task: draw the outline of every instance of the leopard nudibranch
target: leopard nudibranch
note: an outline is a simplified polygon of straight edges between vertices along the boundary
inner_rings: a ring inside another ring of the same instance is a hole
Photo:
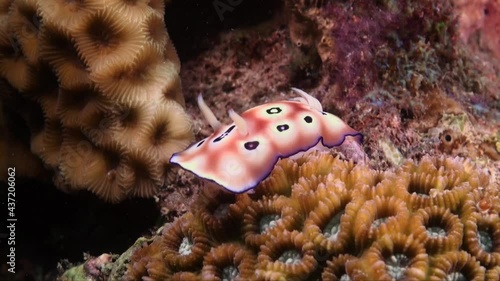
[[[228,114],[234,123],[227,125],[222,125],[205,103],[201,95],[198,96],[198,104],[202,113],[214,131],[212,135],[192,145],[185,150],[174,154],[169,161],[176,164],[200,177],[214,182],[228,190],[235,193],[242,193],[255,187],[270,174],[274,166],[279,159],[293,156],[313,148],[322,147],[330,148],[341,145],[348,136],[354,137],[358,142],[362,142],[362,135],[334,115],[323,111],[321,104],[317,99],[299,89],[291,89],[301,96],[290,100],[267,103],[247,110],[240,115],[231,109]]]

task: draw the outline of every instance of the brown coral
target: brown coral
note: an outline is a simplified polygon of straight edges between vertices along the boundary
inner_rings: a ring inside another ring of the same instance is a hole
[[[203,227],[201,225],[194,217],[191,213],[188,213],[182,217],[177,219],[173,224],[165,228],[162,233],[162,250],[163,256],[166,261],[169,268],[173,270],[189,270],[201,265],[203,258],[209,251],[212,243],[208,235],[203,231]]]
[[[248,280],[252,277],[256,260],[256,258],[251,251],[245,249],[243,245],[227,243],[212,249],[205,257],[203,267],[201,271],[201,276],[202,280],[228,280],[243,281]]]
[[[415,238],[425,243],[426,251],[430,254],[443,253],[447,251],[455,251],[459,249],[462,243],[463,231],[463,226],[458,216],[451,213],[448,209],[436,206],[432,206],[424,209],[419,209],[413,217],[409,227],[414,231]]]
[[[402,233],[406,228],[410,217],[410,213],[406,204],[404,201],[396,197],[380,197],[378,196],[373,199],[366,201],[359,209],[356,215],[354,226],[355,243],[357,248],[362,249],[375,240],[387,234],[394,233]]]
[[[116,144],[106,147],[100,147],[96,146],[78,130],[64,130],[64,139],[61,151],[60,171],[67,185],[67,189],[77,188],[81,189],[86,188],[108,200],[114,202],[122,200],[125,197],[130,186],[123,185],[121,174],[125,168],[124,157],[124,150]]]
[[[299,175],[299,167],[297,163],[287,158],[279,161],[280,165],[277,165],[275,169],[271,173],[271,175],[262,182],[259,189],[255,190],[255,195],[252,196],[252,198],[260,198],[267,194],[276,194],[285,196],[290,197],[292,192],[292,185],[298,181]]]
[[[305,234],[309,236],[317,248],[329,254],[341,253],[346,250],[351,242],[351,231],[354,220],[354,216],[350,216],[351,210],[346,210],[347,206],[352,200],[351,194],[344,188],[335,188],[335,186],[327,183],[327,185],[319,187],[316,194],[319,199],[314,209],[310,211],[308,217],[305,221],[303,230]]]
[[[86,18],[90,16],[91,12],[101,7],[96,5],[92,5],[91,1],[77,1],[55,0],[48,0],[46,1],[37,1],[38,6],[39,10],[39,15],[43,18],[44,22],[57,23],[61,26],[63,26],[69,30],[69,31],[73,31],[76,27],[80,26],[82,21]]]
[[[391,171],[374,171],[362,164],[354,164],[337,159],[330,154],[316,152],[296,160],[280,160],[271,176],[257,187],[254,194],[229,194],[213,185],[208,185],[189,212],[164,228],[162,233],[153,239],[162,245],[162,259],[170,278],[174,280],[217,280],[221,279],[268,280],[340,280],[348,278],[355,280],[439,280],[446,278],[464,278],[471,281],[481,277],[498,275],[498,207],[490,203],[498,201],[498,187],[489,185],[489,179],[481,176],[481,172],[468,162],[455,158],[426,158],[417,164],[413,162]],[[440,190],[452,190],[464,186],[475,187],[460,190],[467,193],[455,205],[443,200],[436,200],[432,206],[414,206],[411,211],[407,205],[412,199],[408,190],[411,173],[416,179],[421,175],[433,174],[448,179],[431,186]],[[137,272],[164,272],[158,264],[146,262],[137,260]],[[142,247],[135,250],[138,254],[149,251],[156,257],[153,250],[146,250]],[[481,203],[487,193],[493,202]],[[133,262],[128,265],[130,274],[135,271]],[[154,280],[159,278],[145,274],[140,276]],[[315,168],[319,169],[318,176],[314,172]],[[328,173],[325,166],[333,172]]]
[[[40,23],[37,21],[36,14],[37,8],[36,3],[39,1],[33,0],[26,0],[22,1],[15,1],[12,5],[10,9],[9,22],[9,26],[14,34],[19,43],[22,52],[26,58],[28,64],[35,65],[38,63],[40,57],[39,54],[39,43],[38,36]]]
[[[223,230],[230,228],[237,227],[237,219],[233,217],[234,213],[231,212],[229,206],[234,203],[236,200],[235,196],[222,190],[218,187],[214,185],[207,185],[200,193],[198,198],[193,205],[192,211],[197,218],[201,221],[207,232],[218,239],[228,238],[232,233]]]
[[[429,262],[428,257],[422,244],[411,236],[408,236],[395,232],[394,233],[385,235],[378,240],[358,259],[347,264],[347,270],[353,280],[425,280]]]
[[[58,186],[66,190],[89,190],[107,201],[117,202],[131,196],[150,197],[164,182],[170,172],[168,161],[173,153],[183,149],[193,140],[190,117],[184,111],[184,103],[179,76],[179,60],[166,31],[164,25],[162,1],[130,1],[116,0],[96,1],[92,0],[80,1],[50,0],[46,1],[16,0],[0,16],[0,76],[8,82],[21,99],[20,103],[32,102],[42,109],[43,123],[33,127],[29,114],[22,108],[17,109],[31,132],[31,151],[40,157],[58,180]],[[1,95],[5,104],[14,102],[10,97]]]
[[[293,230],[299,227],[302,221],[300,209],[297,202],[291,199],[276,196],[269,198],[265,197],[257,201],[252,201],[240,200],[231,208],[238,213],[243,214],[242,232],[244,241],[250,246],[258,248],[272,237],[273,233],[279,233],[285,230]],[[239,216],[237,213],[235,217]]]
[[[475,259],[471,255],[467,253],[462,251],[456,252],[451,252],[435,257],[432,262],[433,266],[429,280],[435,281],[440,280],[451,277],[457,279],[461,279],[474,281],[485,280],[484,277],[485,271]]]
[[[472,256],[484,266],[488,268],[500,264],[500,217],[496,214],[485,214],[475,211],[469,211],[475,207],[475,202],[468,200],[464,208],[465,210],[462,219],[464,223],[464,246]]]
[[[255,274],[259,280],[287,280],[294,279],[305,280],[315,269],[317,262],[314,256],[314,246],[303,234],[296,231],[291,232],[285,231],[279,235],[278,240],[270,240],[262,247],[258,257],[258,264]]]
[[[40,56],[51,65],[59,79],[60,87],[66,91],[85,86],[91,87],[90,79],[87,74],[87,67],[81,58],[74,44],[74,36],[66,27],[47,21],[44,24],[39,36],[40,46]],[[66,96],[71,93],[70,91]]]
[[[154,280],[158,280],[165,279],[170,275],[162,259],[161,244],[161,240],[155,240],[151,242],[145,241],[144,240],[130,258],[132,266],[128,268],[127,273],[127,281],[139,280],[146,276]]]
[[[331,281],[350,280],[348,274],[346,270],[346,264],[352,262],[356,259],[354,256],[347,254],[341,254],[343,255],[334,256],[331,260],[327,261],[327,265],[324,270],[322,274],[322,281]]]
[[[410,161],[406,162],[401,169],[409,174],[409,179],[407,184],[408,196],[407,200],[410,208],[414,210],[437,205],[444,206],[454,211],[464,202],[466,195],[472,188],[476,188],[481,185],[485,184],[485,179],[483,174],[475,172],[469,161],[462,158],[440,158],[432,159],[428,157],[424,157],[418,165]]]

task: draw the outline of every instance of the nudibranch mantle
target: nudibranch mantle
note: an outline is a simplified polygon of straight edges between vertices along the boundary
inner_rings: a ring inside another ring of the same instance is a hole
[[[268,176],[279,159],[289,157],[308,150],[320,144],[329,148],[341,145],[348,136],[354,137],[361,143],[362,135],[334,115],[323,111],[320,103],[317,99],[298,89],[291,88],[301,96],[291,100],[267,103],[247,110],[240,115],[230,109],[229,114],[234,122],[228,125],[221,125],[200,95],[198,101],[201,111],[215,131],[212,135],[192,145],[183,151],[176,153],[170,158],[170,162],[176,164],[200,177],[214,182],[234,193],[241,193],[252,189]]]

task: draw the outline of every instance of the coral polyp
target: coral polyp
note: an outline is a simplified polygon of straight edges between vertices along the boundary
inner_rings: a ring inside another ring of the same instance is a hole
[[[410,225],[414,230],[414,234],[416,238],[422,240],[425,244],[426,249],[429,254],[443,253],[449,251],[455,251],[461,248],[463,233],[463,225],[458,216],[450,212],[449,209],[434,206],[418,210],[412,218]]]
[[[257,259],[252,252],[248,250],[242,245],[226,243],[212,249],[209,254],[206,255],[201,273],[202,280],[231,280],[240,281],[249,280],[254,272]]]
[[[353,280],[424,280],[428,271],[429,259],[425,249],[422,244],[411,236],[407,236],[397,232],[384,235],[374,243],[363,254],[360,258],[346,265],[347,271]]]
[[[161,244],[163,257],[169,261],[168,264],[169,268],[176,270],[189,270],[202,264],[203,258],[212,245],[211,239],[204,231],[202,226],[191,213],[186,215],[178,219],[170,226],[165,228]]]

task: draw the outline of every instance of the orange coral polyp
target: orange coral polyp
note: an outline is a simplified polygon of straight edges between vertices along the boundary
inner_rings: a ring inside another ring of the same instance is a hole
[[[306,154],[304,158],[305,162],[302,166],[300,164],[299,177],[309,177],[313,175],[317,176],[333,174],[337,178],[345,180],[348,174],[353,167],[352,163],[343,161],[338,157],[334,157],[328,153],[322,153],[318,151],[314,151]]]
[[[352,280],[348,274],[346,270],[346,264],[353,262],[356,258],[355,256],[347,254],[342,254],[333,257],[331,260],[328,260],[324,270],[322,273],[321,277],[323,281],[335,281],[348,280]]]
[[[497,215],[484,215],[474,212],[464,218],[464,246],[472,256],[484,266],[489,267],[500,264],[500,217]]]
[[[293,184],[297,183],[299,176],[299,167],[296,162],[288,158],[284,159],[281,159],[271,173],[271,175],[259,184],[259,185],[255,190],[255,194],[250,194],[251,198],[255,200],[261,198],[265,195],[271,195],[273,194],[282,195],[286,197],[290,197],[292,192],[292,188]]]
[[[257,249],[267,241],[274,233],[278,233],[286,230],[290,231],[297,228],[302,222],[302,216],[300,212],[300,208],[295,200],[282,197],[274,196],[270,198],[264,197],[258,201],[244,200],[240,200],[235,204],[231,206],[236,218],[243,213],[243,219],[242,228],[243,238],[246,244]]]
[[[457,276],[457,278],[463,278],[463,280],[478,281],[483,281],[485,276],[485,269],[476,260],[476,259],[466,252],[462,251],[450,252],[432,258],[433,267],[430,274],[429,279],[431,281],[438,281],[446,279],[449,276]],[[496,280],[495,278],[490,280]]]
[[[431,206],[432,202],[431,193],[439,190],[443,190],[445,185],[445,179],[441,176],[433,174],[425,173],[419,173],[415,172],[411,174],[410,173],[410,177],[407,189],[409,193],[410,198],[409,199],[410,207],[414,210]]]
[[[456,183],[453,177],[453,172],[447,171],[442,167],[438,171],[434,167],[430,168],[425,165],[419,165],[419,166],[413,168],[422,172],[412,172],[408,177],[407,189],[408,193],[404,198],[411,210],[415,210],[437,205],[446,207],[453,211],[456,211],[464,201],[467,193],[469,192],[471,187],[469,183],[460,181]],[[403,170],[408,168],[408,164]],[[434,171],[430,173],[427,171]]]
[[[321,175],[317,177],[313,175],[309,177],[300,177],[294,187],[292,191],[292,197],[298,200],[302,206],[305,213],[307,213],[313,209],[316,205],[320,197],[316,195],[316,191],[321,188],[325,188],[326,177]],[[340,181],[336,181],[336,184],[341,185],[343,188],[343,183]]]
[[[245,281],[251,279],[255,269],[256,260],[257,260],[256,256],[242,245],[237,244],[227,243],[214,248],[205,256],[201,273],[202,280],[212,280],[216,281],[223,280]]]
[[[353,229],[354,233],[355,244],[358,249],[363,249],[371,244],[375,240],[386,234],[395,233],[404,233],[410,218],[410,213],[405,201],[402,200],[396,197],[382,197],[376,196],[375,198],[364,202],[357,212]]]
[[[485,280],[499,280],[500,278],[500,265],[498,265],[486,271],[485,276]]]
[[[346,180],[346,187],[350,190],[357,190],[363,187],[367,187],[376,186],[383,179],[384,173],[372,169],[367,165],[359,164],[355,166],[350,171]]]
[[[346,264],[349,275],[354,280],[424,280],[426,279],[429,263],[429,258],[422,243],[411,236],[407,236],[398,232],[394,232],[383,236],[378,240],[359,258]]]
[[[450,251],[456,251],[460,249],[462,243],[463,231],[463,225],[460,221],[459,217],[455,215],[445,208],[436,206],[432,206],[424,209],[419,209],[412,218],[410,223],[410,227],[416,239],[422,241],[425,245],[428,254],[438,254]]]
[[[161,240],[157,239],[150,242],[152,243],[143,242],[142,245],[135,250],[130,257],[131,264],[134,265],[127,268],[126,276],[124,280],[127,281],[133,281],[140,280],[144,277],[152,278],[150,279],[155,280],[164,280],[168,278],[170,274],[167,269],[165,264],[162,259],[161,246]]]
[[[200,195],[195,202],[192,209],[193,214],[200,220],[208,233],[214,237],[221,239],[228,239],[233,233],[226,231],[226,229],[236,227],[237,225],[237,220],[232,215],[230,209],[230,205],[235,203],[236,199],[234,195],[223,191],[218,186],[212,185],[208,185],[200,191]],[[235,232],[236,236],[239,236],[239,232]]]
[[[350,193],[344,188],[336,188],[327,185],[323,188],[318,188],[317,193],[319,199],[316,204],[316,208],[310,212],[304,223],[304,227],[303,231],[315,245],[318,249],[323,250],[329,254],[337,254],[346,250],[351,242],[350,236],[350,232],[353,222],[350,216],[345,214],[347,205],[352,201]]]
[[[189,272],[184,272],[180,271],[182,272],[177,272],[172,275],[169,279],[171,281],[203,281],[199,275],[195,273]]]
[[[258,264],[256,268],[255,274],[258,279],[271,281],[276,280],[307,280],[307,278],[314,270],[317,264],[314,254],[314,246],[302,233],[295,231],[283,231],[280,236],[268,241],[262,246],[258,256]]]
[[[372,199],[376,197],[396,197],[405,200],[409,195],[407,189],[406,190],[407,183],[404,177],[399,177],[395,174],[391,172],[378,172],[374,175],[374,181],[370,184],[365,183],[357,185],[355,192],[360,196],[364,196],[367,200]]]
[[[88,115],[82,116],[83,117],[80,121],[80,128],[83,134],[96,145],[107,145],[115,141],[119,140],[115,138],[115,134],[117,130],[117,119],[115,115],[114,117],[110,111],[110,107],[101,106],[101,107],[93,108]]]
[[[212,242],[207,234],[203,230],[201,224],[197,221],[192,213],[186,213],[185,215],[177,219],[169,226],[162,231],[162,249],[164,260],[166,260],[169,269],[177,271],[190,270],[194,269],[202,264],[203,258],[210,250]]]

